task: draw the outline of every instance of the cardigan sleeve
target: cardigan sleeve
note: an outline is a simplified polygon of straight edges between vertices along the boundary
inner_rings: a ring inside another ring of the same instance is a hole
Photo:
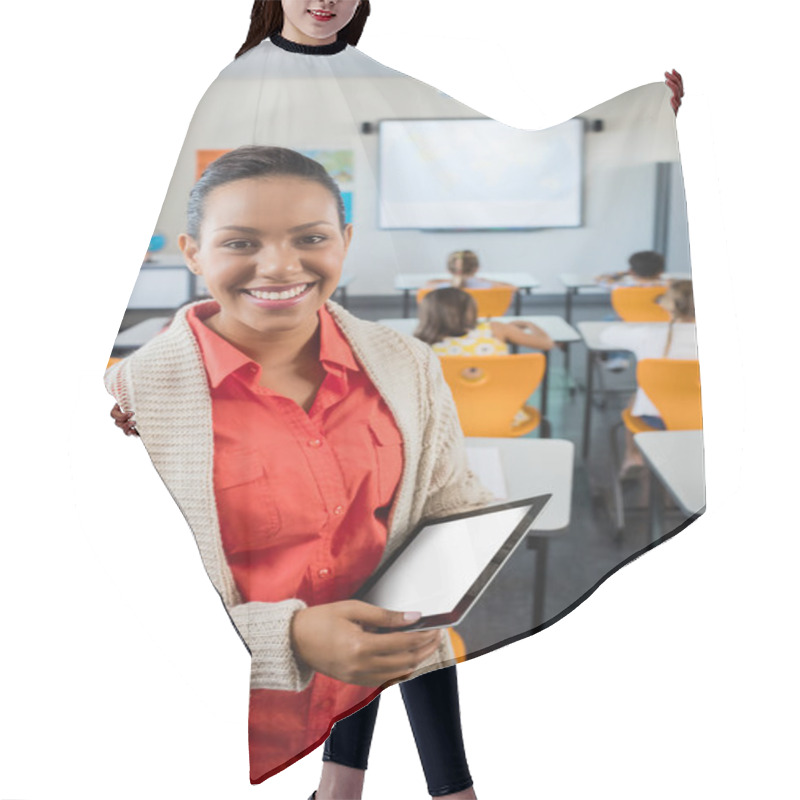
[[[183,386],[196,384],[202,375],[197,364],[192,368],[195,357],[183,318],[175,326],[180,329],[147,345],[135,354],[112,366],[104,375],[106,388],[124,410],[134,411],[141,438],[161,478],[175,500],[193,533],[204,567],[234,626],[251,655],[251,688],[299,692],[307,687],[313,675],[312,669],[296,658],[291,642],[291,625],[294,614],[307,606],[302,600],[294,598],[279,602],[242,602],[226,560],[219,533],[211,470],[211,422],[201,423],[211,411],[206,392],[170,392],[170,381],[176,380]],[[168,403],[168,398],[176,393],[183,398],[182,403]],[[177,357],[165,357],[174,349]],[[141,360],[145,366],[134,367]]]

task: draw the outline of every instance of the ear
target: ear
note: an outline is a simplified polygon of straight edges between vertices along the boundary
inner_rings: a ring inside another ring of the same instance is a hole
[[[199,246],[195,239],[187,234],[183,233],[178,236],[178,245],[184,257],[185,262],[188,268],[194,275],[202,275],[202,270],[197,258],[197,254],[199,250]]]
[[[342,232],[345,248],[345,256],[347,253],[352,240],[353,234],[353,224],[347,224]]]

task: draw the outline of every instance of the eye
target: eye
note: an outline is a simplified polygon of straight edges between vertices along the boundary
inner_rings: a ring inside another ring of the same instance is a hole
[[[242,250],[254,247],[255,245],[252,241],[248,240],[233,240],[224,242],[222,246],[227,249],[238,250]]]
[[[323,243],[327,241],[329,237],[325,235],[321,234],[309,234],[301,237],[297,240],[299,245],[315,245]]]

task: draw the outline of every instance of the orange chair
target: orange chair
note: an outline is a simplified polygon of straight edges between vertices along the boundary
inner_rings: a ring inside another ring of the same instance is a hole
[[[702,430],[702,414],[699,364],[697,360],[662,359],[644,359],[637,364],[637,382],[657,408],[667,430]],[[632,414],[629,407],[622,412],[622,421],[611,430],[611,450],[614,463],[613,482],[617,531],[624,529],[624,511],[621,484],[619,478],[620,460],[617,448],[617,429],[623,424],[633,434],[658,430],[646,424],[640,417]]]
[[[508,311],[517,289],[512,286],[480,289],[463,289],[474,298],[477,305],[479,318],[501,317]],[[431,288],[424,288],[417,291],[417,303],[421,302],[422,298],[435,289]]]
[[[444,376],[452,392],[456,404],[463,433],[473,437],[501,437],[522,436],[534,430],[544,421],[543,430],[549,436],[549,424],[538,410],[524,404],[542,383],[546,367],[545,355],[540,353],[475,356],[466,355],[440,356]]]
[[[114,364],[120,362],[121,358],[114,357],[110,357],[108,361],[106,369],[107,369]]]
[[[655,301],[666,292],[666,286],[640,287],[633,287],[618,287],[613,289],[611,293],[611,303],[615,311],[624,322],[669,322],[670,314]]]
[[[448,632],[455,657],[456,663],[461,663],[466,660],[466,646],[461,636],[453,628],[449,628]]]

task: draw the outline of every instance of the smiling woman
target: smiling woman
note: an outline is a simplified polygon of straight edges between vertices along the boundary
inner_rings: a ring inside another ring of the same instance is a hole
[[[251,654],[250,751],[252,782],[261,782],[321,743],[334,721],[375,699],[382,685],[453,663],[453,649],[439,631],[402,631],[420,616],[415,609],[387,610],[351,599],[388,551],[401,544],[419,519],[480,506],[491,498],[468,469],[457,416],[436,361],[427,348],[381,326],[355,319],[331,302],[352,237],[339,190],[320,164],[294,151],[277,147],[241,146],[210,164],[190,193],[188,227],[178,240],[189,269],[205,279],[211,298],[180,309],[168,330],[107,371],[107,386],[126,412],[135,414],[137,428],[157,468],[192,527],[207,570]],[[461,739],[453,669],[411,681],[404,695],[429,721],[416,723],[434,732],[423,756],[430,785],[442,796],[473,797]],[[364,775],[356,760],[341,757],[353,738],[337,725],[338,745],[328,752],[327,774],[338,769]],[[377,706],[359,712],[370,726]],[[368,748],[369,736],[359,735],[357,750]],[[374,633],[377,628],[399,629],[396,633]]]

